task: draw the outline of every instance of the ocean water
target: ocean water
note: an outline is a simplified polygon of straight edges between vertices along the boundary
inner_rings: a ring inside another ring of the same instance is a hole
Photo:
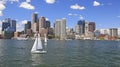
[[[30,52],[34,42],[33,40],[22,41],[18,40],[5,40],[1,39],[0,42],[0,67],[120,67],[120,41],[107,41],[83,40],[69,40],[65,41],[55,40],[48,40],[47,46],[45,46],[45,50],[48,52],[45,54],[31,54],[31,52]],[[44,41],[43,44],[44,46]]]

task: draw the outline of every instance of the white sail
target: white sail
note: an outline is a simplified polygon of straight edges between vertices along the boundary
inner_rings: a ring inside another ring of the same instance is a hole
[[[45,39],[44,42],[47,42],[47,38],[45,33],[44,37],[45,35]]]
[[[43,50],[42,43],[39,33],[36,37],[34,44],[31,50],[32,53],[45,53],[47,52]]]
[[[38,35],[38,40],[37,49],[43,49],[41,39],[39,33]]]
[[[36,37],[35,41],[31,50],[32,51],[36,51],[37,49],[36,50],[37,46],[37,39],[39,38]]]

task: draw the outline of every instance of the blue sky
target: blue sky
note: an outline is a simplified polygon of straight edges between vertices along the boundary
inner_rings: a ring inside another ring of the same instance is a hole
[[[4,20],[6,18],[16,19],[17,21],[17,28],[18,30],[22,30],[24,27],[23,23],[27,20],[31,20],[31,17],[32,13],[37,12],[39,16],[39,17],[44,16],[50,20],[51,21],[51,25],[53,25],[54,21],[57,19],[59,19],[66,18],[67,22],[67,27],[72,27],[74,28],[77,23],[78,20],[82,19],[86,20],[90,22],[91,21],[96,22],[96,26],[98,29],[101,28],[119,28],[120,26],[120,7],[119,9],[120,4],[120,0],[0,0],[0,19],[1,21]],[[1,22],[0,21],[0,26],[1,24]]]

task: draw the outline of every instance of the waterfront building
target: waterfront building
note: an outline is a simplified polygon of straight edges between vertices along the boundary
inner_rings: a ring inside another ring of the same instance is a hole
[[[10,23],[10,27],[13,27],[14,29],[14,33],[16,30],[16,20],[12,20],[11,25]]]
[[[51,21],[46,21],[46,28],[48,28],[49,29],[51,25],[50,22]]]
[[[109,29],[99,29],[100,33],[101,34],[105,34],[109,35],[110,33],[109,34]]]
[[[60,38],[58,39],[65,40],[66,38],[66,19],[64,18],[61,20],[56,20],[55,23],[55,29],[54,27],[55,31],[55,37]]]
[[[48,29],[44,28],[40,28],[39,31],[41,37],[44,37],[45,34],[48,35]]]
[[[42,17],[40,17],[40,19],[39,19],[39,29],[41,28],[46,28],[46,20],[45,20],[45,17],[42,16]],[[40,31],[40,30],[39,30]]]
[[[112,28],[108,29],[110,30],[110,37],[116,37],[114,38],[118,37],[118,29],[116,28]]]
[[[6,30],[9,26],[10,28],[10,23],[6,22],[2,22],[2,31]]]
[[[48,35],[53,35],[54,34],[53,31],[54,31],[53,28],[49,28],[48,31]]]
[[[3,20],[2,25],[2,32],[3,38],[9,39],[13,37],[14,35],[15,30],[16,32],[16,20],[12,20],[9,18],[5,18],[7,19]]]
[[[32,16],[32,26],[31,24],[33,33],[37,32],[39,29],[38,25],[39,27],[38,19],[38,14],[37,13],[33,13]]]
[[[89,34],[89,28],[88,24],[90,23],[86,22],[85,23],[85,36],[88,36]]]
[[[75,29],[76,34],[80,34],[80,25],[77,25],[76,24]]]
[[[63,18],[61,22],[61,40],[62,40],[66,39],[66,18]]]
[[[85,32],[85,20],[79,20],[77,24],[78,25],[80,26],[79,30],[80,30],[79,34],[84,34]]]
[[[94,32],[95,30],[95,22],[89,22],[89,30],[90,32]]]
[[[14,38],[17,38],[19,36],[18,33],[19,32],[14,32]]]
[[[56,38],[60,39],[61,30],[59,29],[61,29],[60,22],[61,24],[61,20],[57,19],[54,24],[54,33]]]
[[[75,39],[74,31],[73,28],[66,28],[66,35],[67,37],[65,38],[70,39]]]
[[[27,34],[27,30],[30,29],[31,29],[31,21],[27,21],[27,24],[26,22],[24,30],[25,34]]]

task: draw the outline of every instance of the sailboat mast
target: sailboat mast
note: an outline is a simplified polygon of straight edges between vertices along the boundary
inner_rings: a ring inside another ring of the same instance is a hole
[[[37,39],[36,50],[38,46],[38,33],[37,35]]]

